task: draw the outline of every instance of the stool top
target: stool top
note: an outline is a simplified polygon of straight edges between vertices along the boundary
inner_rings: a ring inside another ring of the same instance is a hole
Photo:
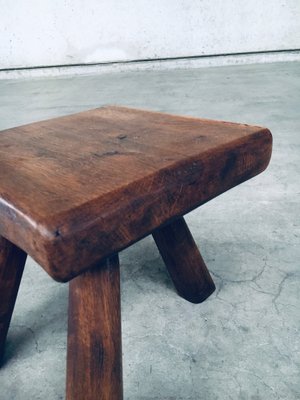
[[[264,170],[270,160],[272,137],[266,128],[186,117],[113,106],[102,108],[13,128],[0,132],[0,234],[27,252],[56,280],[66,281],[77,275],[102,258],[122,249],[151,232],[171,219],[184,214],[221,193]]]

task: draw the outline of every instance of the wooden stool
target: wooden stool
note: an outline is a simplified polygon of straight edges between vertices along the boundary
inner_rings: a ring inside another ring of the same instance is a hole
[[[109,106],[94,110],[0,131],[0,357],[3,350],[27,254],[34,258],[55,280],[62,282],[70,281],[67,371],[67,400],[122,400],[122,373],[119,264],[118,252],[149,234],[153,236],[178,292],[182,297],[194,303],[201,303],[214,291],[215,286],[182,216],[188,212],[229,189],[263,171],[267,166],[271,156],[272,136],[266,128],[170,115],[126,108]]]

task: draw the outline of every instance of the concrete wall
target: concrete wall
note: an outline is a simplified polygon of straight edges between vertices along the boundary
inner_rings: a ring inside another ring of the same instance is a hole
[[[291,49],[300,49],[300,0],[269,0],[264,2],[259,0],[161,0],[157,1],[139,0],[18,0],[11,1],[0,0],[0,69],[41,66],[98,63],[104,62],[209,55]]]

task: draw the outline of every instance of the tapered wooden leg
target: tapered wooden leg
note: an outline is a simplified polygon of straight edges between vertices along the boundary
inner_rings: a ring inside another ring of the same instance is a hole
[[[153,232],[153,236],[162,257],[164,261],[178,293],[183,298],[193,303],[201,303],[214,292],[215,288],[214,283],[204,262],[183,217]]]
[[[0,235],[0,364],[2,359],[4,351],[4,347],[10,323],[16,299],[26,260],[26,253],[2,237]]]
[[[120,289],[119,260],[117,255],[103,261],[98,266],[70,281],[69,304],[68,344],[67,365],[67,400],[122,400],[122,365],[121,332]]]

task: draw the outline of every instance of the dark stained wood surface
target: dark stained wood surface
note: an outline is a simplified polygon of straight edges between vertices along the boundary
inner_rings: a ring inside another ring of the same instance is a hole
[[[5,342],[7,335],[13,311],[22,275],[26,260],[26,253],[2,237],[0,237],[0,365],[3,355]]]
[[[66,281],[80,273],[98,260],[124,248],[174,218],[182,215],[225,191],[263,171],[267,166],[271,156],[272,136],[266,128],[192,118],[110,106],[94,110],[19,127],[0,132],[0,234],[10,240],[32,256],[55,280]]]
[[[211,295],[215,291],[215,286],[213,281],[183,217],[180,217],[179,219],[169,224],[154,231],[153,236],[156,243],[179,295],[185,299],[193,303],[201,303]]]
[[[67,366],[67,400],[122,400],[123,396],[122,387],[122,361],[121,338],[120,291],[120,278],[118,254],[104,261],[71,281],[69,285],[69,312]]]

